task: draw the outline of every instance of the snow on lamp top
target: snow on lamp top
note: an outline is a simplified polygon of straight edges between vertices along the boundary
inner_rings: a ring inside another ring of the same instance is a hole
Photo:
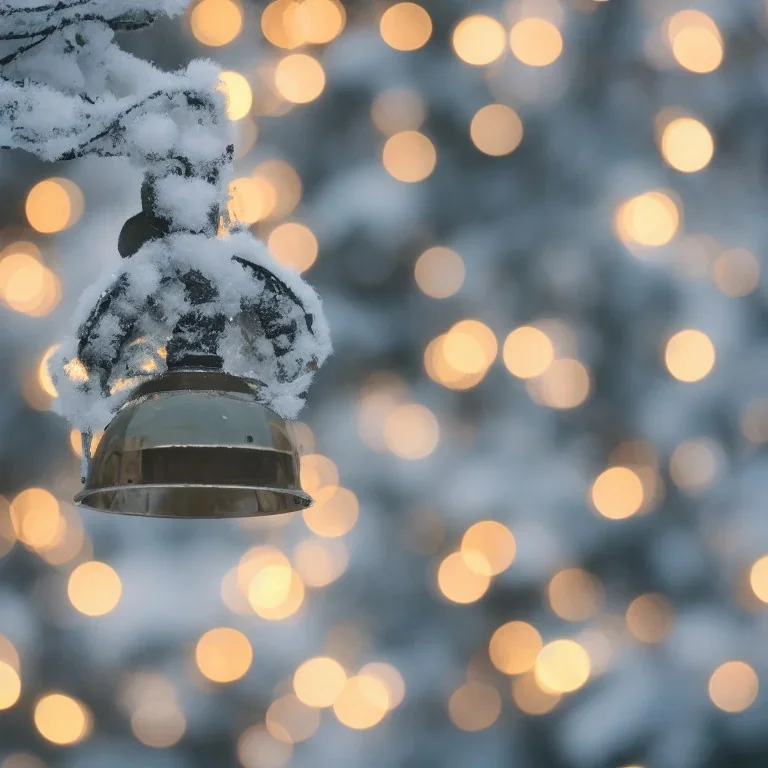
[[[245,230],[218,236],[219,211],[226,199],[231,160],[224,97],[217,89],[218,68],[209,61],[193,61],[182,71],[167,73],[120,50],[114,40],[115,31],[142,28],[162,14],[172,16],[184,9],[187,0],[71,0],[43,5],[25,0],[0,1],[0,147],[26,150],[48,161],[72,159],[89,154],[127,157],[145,169],[141,212],[125,223],[118,247],[127,260],[118,272],[106,272],[84,296],[77,311],[77,332],[63,342],[50,364],[61,397],[56,405],[82,431],[100,429],[140,382],[163,373],[170,366],[205,365],[259,381],[264,402],[288,419],[297,415],[315,371],[331,353],[330,338],[318,296],[299,276],[276,265],[266,248]]]

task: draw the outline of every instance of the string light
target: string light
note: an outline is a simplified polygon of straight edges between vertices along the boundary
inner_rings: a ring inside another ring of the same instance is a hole
[[[411,130],[397,132],[387,140],[382,150],[382,162],[387,172],[399,181],[407,183],[416,183],[422,181],[431,175],[436,165],[437,159],[437,154],[434,146],[430,139],[420,132]]]
[[[17,702],[21,694],[21,680],[17,669],[13,666],[5,661],[0,660],[0,711],[9,709]]]
[[[666,162],[672,167],[682,172],[691,173],[701,170],[709,164],[714,154],[714,141],[711,133],[705,124],[695,118],[683,117],[670,121],[665,127],[661,136],[661,151]]]
[[[103,616],[112,611],[118,605],[122,592],[122,585],[118,574],[106,563],[95,561],[90,561],[79,565],[70,575],[67,590],[70,601],[75,609],[84,614],[91,617]]]
[[[674,56],[679,65],[692,73],[704,74],[716,70],[720,65],[725,55],[721,33],[712,18],[701,11],[686,9],[675,14],[667,21],[667,35]]]
[[[513,621],[505,624],[496,629],[491,637],[489,644],[489,656],[495,667],[505,674],[510,675],[519,675],[532,669],[543,644],[539,632],[531,625],[522,621]]]
[[[295,37],[303,42],[311,44],[327,44],[337,37],[343,31],[346,21],[346,12],[342,3],[337,0],[304,0],[300,3],[294,2],[289,5],[284,12],[295,31]]]
[[[223,46],[231,42],[241,33],[243,26],[243,13],[238,3],[233,0],[202,0],[192,10],[190,17],[190,25],[195,38],[204,45],[215,47]]]
[[[382,15],[379,26],[381,35],[385,42],[391,47],[400,51],[414,51],[424,46],[430,38],[432,31],[432,21],[427,11],[421,6],[412,2],[401,2],[389,7]]]
[[[533,673],[528,673],[515,678],[512,683],[512,696],[517,706],[526,714],[536,716],[545,715],[554,709],[562,698],[560,694],[543,688],[539,683]]]
[[[265,717],[267,731],[277,740],[292,744],[303,742],[310,738],[316,731],[320,724],[320,716],[317,710],[303,703],[295,695],[286,695],[275,700],[268,708]]]
[[[553,344],[547,334],[537,328],[530,326],[522,326],[509,333],[505,340],[502,353],[504,363],[509,372],[518,378],[527,379],[539,376],[546,372],[554,360],[555,353]]]
[[[496,688],[491,685],[475,680],[469,680],[453,692],[450,698],[448,706],[449,717],[456,726],[463,731],[472,732],[483,730],[491,726],[498,718],[501,711],[501,698]]]
[[[248,116],[253,102],[252,90],[249,82],[242,74],[232,71],[221,71],[219,75],[219,88],[225,94],[227,115],[230,120],[236,121]]]
[[[554,575],[548,584],[547,591],[551,608],[556,615],[565,620],[575,622],[584,621],[594,616],[602,605],[603,591],[599,582],[593,575],[582,569],[576,568],[569,568],[561,571]]]
[[[508,568],[514,560],[516,552],[516,543],[513,535],[505,525],[495,521],[481,521],[470,526],[462,537],[460,550],[470,570],[476,570],[485,575],[498,575]]]
[[[318,244],[314,234],[307,226],[294,222],[286,222],[275,228],[270,234],[267,241],[269,249],[277,262],[301,273],[305,272],[315,263],[318,253]]]
[[[384,437],[387,448],[399,458],[407,460],[421,460],[432,454],[438,445],[440,434],[439,424],[434,414],[425,406],[414,403],[407,403],[395,407],[388,416],[384,425]]]
[[[405,695],[405,682],[399,671],[393,665],[383,662],[371,662],[361,668],[359,674],[365,677],[372,677],[379,680],[385,685],[388,695],[388,704],[390,711],[396,708],[403,702]]]
[[[591,386],[590,374],[585,365],[576,359],[564,358],[552,362],[541,376],[529,379],[527,383],[527,390],[536,401],[546,406],[559,410],[566,410],[578,407],[586,401],[589,395]]]
[[[48,741],[57,745],[72,745],[84,740],[90,734],[92,721],[91,714],[83,704],[74,698],[62,693],[50,693],[40,698],[34,706],[34,723],[40,734]]]
[[[246,768],[284,768],[290,760],[293,748],[291,744],[274,739],[263,724],[257,724],[247,729],[240,737],[237,744],[237,753],[240,763]]]
[[[470,16],[460,21],[453,32],[452,39],[453,48],[459,58],[469,64],[476,66],[485,66],[499,59],[504,52],[506,37],[503,26],[496,20],[486,15],[479,14]]]
[[[672,607],[668,600],[661,595],[655,594],[646,594],[638,597],[629,604],[626,613],[626,620],[628,629],[634,637],[644,643],[652,644],[661,642],[671,631],[674,616]]]
[[[490,585],[490,576],[487,572],[487,561],[481,556],[474,555],[475,561],[472,568],[469,564],[473,560],[473,555],[465,555],[459,552],[455,552],[446,556],[439,565],[437,576],[437,581],[440,591],[448,600],[461,604],[467,604],[478,601],[487,591]]]
[[[665,362],[670,374],[679,381],[691,383],[699,381],[706,377],[714,368],[716,357],[715,347],[709,337],[700,330],[692,329],[687,329],[678,332],[671,337],[666,344],[664,356]]]
[[[680,212],[677,205],[668,192],[660,190],[652,190],[627,200],[619,207],[615,221],[616,233],[624,242],[649,247],[658,247],[666,245],[676,236],[680,223]]]
[[[376,96],[371,108],[371,119],[376,128],[384,134],[388,136],[403,130],[418,130],[426,118],[426,107],[423,97],[416,91],[404,88],[390,88],[383,91]]]
[[[759,688],[758,678],[753,668],[745,662],[733,659],[716,668],[709,679],[708,690],[710,698],[716,707],[728,713],[736,713],[744,711],[752,705],[757,696]]]
[[[561,639],[550,642],[542,648],[537,657],[534,667],[534,673],[539,686],[555,693],[569,693],[581,688],[589,679],[591,668],[590,658],[585,649],[576,641],[568,639]]]
[[[447,298],[456,294],[463,285],[466,272],[464,261],[458,253],[446,247],[436,246],[425,250],[417,260],[414,267],[414,278],[419,288],[428,296],[439,299]]]
[[[25,204],[25,212],[30,225],[39,232],[46,234],[55,233],[70,227],[75,224],[82,214],[84,206],[84,199],[80,188],[70,180],[59,178],[50,178],[37,183],[28,192]]]
[[[470,126],[470,137],[477,148],[482,152],[491,156],[502,156],[512,153],[520,144],[523,137],[523,125],[521,119],[514,110],[504,104],[490,104],[478,110],[473,117]]]
[[[326,81],[325,74],[321,64],[314,58],[306,54],[290,54],[282,59],[278,64],[275,70],[275,86],[279,94],[289,102],[296,104],[306,104],[318,98],[324,90]]]
[[[623,520],[635,514],[641,509],[644,499],[644,489],[641,479],[634,470],[627,467],[616,466],[604,470],[595,480],[590,491],[590,496],[592,503],[599,514],[611,520]]]
[[[293,678],[293,688],[299,700],[309,706],[319,708],[332,707],[346,686],[347,678],[346,672],[336,660],[330,657],[315,657],[304,662],[297,668]]]
[[[563,48],[563,41],[562,36],[558,28],[547,19],[531,17],[523,19],[514,24],[510,32],[510,45],[513,55],[526,65],[534,67],[545,67],[556,61],[561,55]]]
[[[340,694],[333,705],[333,711],[339,721],[346,726],[355,730],[362,730],[374,727],[385,717],[390,708],[389,694],[386,685],[377,677],[360,674],[347,680]]]
[[[347,534],[355,525],[359,516],[359,502],[356,495],[351,490],[341,487],[329,487],[321,488],[314,496],[315,504],[303,511],[303,519],[308,529],[317,535],[326,538],[336,538]]]
[[[717,476],[719,465],[719,448],[715,442],[707,438],[701,438],[693,440],[684,441],[676,447],[670,459],[670,475],[675,484],[683,490],[692,493],[700,492],[710,486]]]
[[[19,541],[34,550],[42,550],[51,546],[56,542],[60,529],[61,513],[59,503],[48,490],[37,488],[31,488],[20,492],[11,501],[9,510],[14,532]]]
[[[296,570],[302,579],[306,586],[318,588],[327,586],[337,580],[346,570],[349,560],[347,549],[343,541],[337,540],[320,541],[306,540],[297,544],[294,550],[294,562]]]
[[[716,286],[726,295],[732,297],[742,297],[751,293],[757,288],[760,277],[760,263],[751,251],[741,248],[724,251],[719,255],[712,266],[712,278]]]
[[[749,579],[751,587],[756,597],[763,603],[768,603],[768,555],[760,558],[751,566]]]
[[[6,249],[0,261],[0,298],[9,308],[33,317],[42,317],[50,313],[59,303],[61,296],[61,287],[57,276],[41,262],[39,258],[24,250],[11,249]]]
[[[251,644],[243,633],[228,627],[220,627],[207,631],[198,641],[195,651],[195,660],[199,670],[204,677],[216,683],[230,683],[243,677],[251,666],[253,655]]]

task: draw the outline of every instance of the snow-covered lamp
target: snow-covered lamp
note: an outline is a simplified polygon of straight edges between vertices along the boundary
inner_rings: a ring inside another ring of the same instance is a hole
[[[284,420],[296,417],[315,372],[330,352],[330,339],[318,296],[295,272],[281,268],[247,229],[222,225],[233,156],[224,96],[218,89],[218,70],[208,62],[192,62],[181,72],[167,73],[118,49],[114,32],[145,27],[160,15],[181,12],[185,0],[122,0],[83,0],[36,7],[23,15],[0,7],[0,19],[9,27],[0,36],[16,49],[4,57],[0,88],[0,147],[27,150],[47,160],[71,160],[85,155],[126,156],[143,168],[142,210],[126,222],[119,236],[120,269],[108,262],[103,276],[81,300],[77,328],[50,359],[51,375],[60,395],[56,407],[83,433],[83,491],[75,497],[79,504],[106,511],[164,517],[222,517],[271,514],[305,508],[312,500],[300,490],[297,453]],[[93,458],[90,451],[91,434],[109,424]]]

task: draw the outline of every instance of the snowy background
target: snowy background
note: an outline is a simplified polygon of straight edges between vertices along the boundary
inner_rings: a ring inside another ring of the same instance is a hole
[[[302,272],[324,300],[336,353],[317,376],[298,425],[304,486],[319,502],[308,513],[269,521],[189,522],[122,518],[75,510],[70,500],[79,487],[79,437],[52,409],[56,395],[43,361],[66,334],[81,292],[110,264],[118,265],[117,236],[124,221],[139,210],[140,171],[123,159],[92,158],[49,166],[21,152],[0,156],[0,357],[0,767],[5,768],[284,768],[446,768],[764,768],[767,762],[768,461],[768,290],[763,273],[768,167],[768,10],[760,0],[555,0],[384,2],[201,0],[182,16],[118,38],[124,49],[170,70],[202,55],[221,65],[237,152],[230,213],[265,241],[277,261]]]

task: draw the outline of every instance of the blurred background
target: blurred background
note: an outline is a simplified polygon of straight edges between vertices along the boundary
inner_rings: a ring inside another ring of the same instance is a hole
[[[768,287],[763,271],[768,171],[768,10],[761,0],[421,0],[415,2],[314,0],[199,0],[185,15],[119,38],[122,47],[169,70],[202,55],[221,64],[237,151],[230,213],[264,239],[276,260],[302,271],[323,297],[337,351],[318,375],[296,429],[302,448],[302,483],[318,502],[308,512],[271,520],[191,522],[123,518],[74,509],[70,500],[79,487],[79,435],[49,409],[57,395],[44,362],[68,327],[80,293],[117,254],[117,232],[139,208],[140,171],[121,158],[46,165],[20,152],[0,157],[0,361],[0,767],[5,768],[317,768],[445,768],[763,768],[768,762],[768,613],[768,345]]]

